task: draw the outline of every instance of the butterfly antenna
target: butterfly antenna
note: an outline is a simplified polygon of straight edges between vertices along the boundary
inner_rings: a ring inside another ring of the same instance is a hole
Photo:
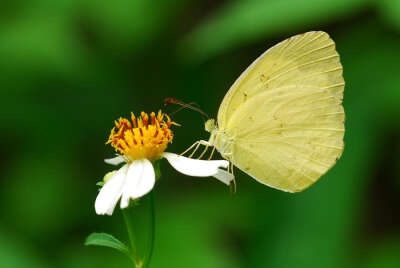
[[[188,107],[184,106],[181,106],[181,107],[174,111],[168,114],[170,115],[170,116],[177,113],[186,108]],[[197,103],[193,102],[189,103],[186,105],[195,106],[193,105],[198,105]]]
[[[183,109],[187,108],[198,112],[202,115],[209,119],[209,116],[199,108],[194,106],[197,103],[185,103],[176,99],[172,98],[168,98],[164,100],[164,106],[166,106],[170,104],[176,104],[181,106],[179,109],[170,114],[171,115],[176,113]]]

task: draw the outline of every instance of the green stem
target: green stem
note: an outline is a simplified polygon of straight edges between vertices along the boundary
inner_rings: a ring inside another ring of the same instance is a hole
[[[136,268],[148,268],[152,257],[154,245],[155,227],[155,219],[154,196],[154,189],[145,197],[143,197],[143,201],[146,201],[149,215],[148,221],[145,221],[148,228],[145,228],[148,230],[147,235],[147,243],[145,244],[137,244],[142,237],[143,236],[140,235],[144,233],[137,233],[137,229],[141,224],[134,226],[134,222],[137,224],[141,222],[139,221],[132,222],[133,217],[137,218],[139,216],[134,213],[134,205],[122,210],[124,221],[126,225],[128,236],[129,236],[131,259],[134,263]],[[161,174],[159,166],[159,161],[157,161],[153,164],[155,170],[156,180],[160,179]],[[142,254],[143,246],[143,245],[147,248]]]
[[[130,218],[129,212],[129,208],[125,209],[122,209],[122,212],[124,220],[127,230],[129,238],[130,245],[131,257],[132,260],[135,264],[136,265],[138,260],[137,256],[137,252],[135,242],[135,236],[133,228],[133,225]]]
[[[144,260],[144,268],[149,267],[150,262],[153,252],[154,245],[155,231],[155,218],[154,199],[154,190],[152,190],[149,194],[149,219],[150,227],[148,239],[147,249],[146,254]]]
[[[155,223],[154,195],[152,190],[147,197],[147,204],[149,217],[148,224],[149,228],[147,238],[146,250],[143,255],[139,254],[137,246],[138,240],[141,237],[136,237],[135,230],[138,226],[134,226],[134,222],[132,220],[134,216],[137,217],[134,212],[134,206],[124,209],[122,209],[123,218],[126,226],[129,239],[130,247],[131,259],[135,265],[136,268],[148,268],[153,252],[154,245]]]

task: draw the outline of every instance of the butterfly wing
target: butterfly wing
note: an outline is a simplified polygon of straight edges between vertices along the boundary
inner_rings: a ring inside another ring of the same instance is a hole
[[[248,67],[229,90],[222,103],[218,115],[218,127],[234,139],[231,160],[235,165],[262,183],[285,191],[296,192],[305,189],[317,180],[333,166],[343,151],[344,121],[344,113],[342,105],[344,82],[342,75],[342,67],[332,39],[325,32],[310,32],[292,37],[278,44],[267,51]]]

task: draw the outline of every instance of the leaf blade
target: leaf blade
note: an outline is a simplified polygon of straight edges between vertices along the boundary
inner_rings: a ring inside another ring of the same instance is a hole
[[[125,244],[113,236],[109,234],[105,233],[92,233],[86,238],[85,242],[85,246],[102,246],[112,248],[117,250],[131,258],[130,250],[128,248]]]

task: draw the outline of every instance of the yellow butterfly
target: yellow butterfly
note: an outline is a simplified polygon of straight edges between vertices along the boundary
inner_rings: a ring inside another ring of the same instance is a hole
[[[345,83],[342,74],[342,67],[334,42],[327,33],[320,31],[312,31],[289,38],[267,50],[247,68],[235,82],[225,96],[218,111],[217,124],[213,118],[205,122],[205,129],[211,134],[208,142],[200,141],[194,144],[202,144],[216,148],[224,158],[261,183],[288,192],[299,192],[313,184],[334,165],[341,155],[344,147],[343,139],[345,130],[344,125],[345,116],[342,102]]]

